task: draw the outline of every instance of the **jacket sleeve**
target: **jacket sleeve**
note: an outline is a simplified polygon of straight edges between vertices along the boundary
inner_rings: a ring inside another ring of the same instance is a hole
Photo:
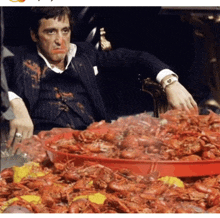
[[[15,118],[12,110],[10,106],[10,104],[8,96],[8,87],[6,78],[5,73],[3,66],[2,64],[1,66],[1,75],[0,73],[1,77],[1,118],[4,118],[6,120],[10,120]]]
[[[134,68],[134,72],[138,71],[139,72],[143,72],[144,76],[150,76],[156,78],[157,75],[161,70],[166,69],[170,69],[170,67],[161,61],[153,55],[148,53],[149,52],[131,50],[122,48],[120,48],[115,50],[109,51],[97,51],[97,64],[99,67],[106,68],[120,67],[130,68]]]
[[[22,98],[24,97],[23,93],[24,89],[23,78],[22,67],[19,63],[19,55],[16,55],[16,48],[10,48],[10,52],[11,50],[15,55],[12,57],[8,57],[4,58],[4,67],[7,80],[8,84],[9,91],[11,91],[17,94],[18,96]]]

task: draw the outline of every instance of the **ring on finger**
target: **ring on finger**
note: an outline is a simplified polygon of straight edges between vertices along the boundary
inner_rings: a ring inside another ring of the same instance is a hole
[[[17,132],[15,135],[15,137],[20,138],[24,137],[22,135],[22,134]]]

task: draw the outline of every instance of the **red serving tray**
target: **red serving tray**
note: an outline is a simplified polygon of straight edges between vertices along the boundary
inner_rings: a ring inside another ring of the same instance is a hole
[[[220,174],[220,160],[213,160],[191,161],[162,161],[128,160],[124,159],[102,158],[94,157],[90,156],[73,154],[56,151],[47,145],[62,138],[68,139],[72,138],[73,133],[63,133],[50,138],[42,142],[46,150],[49,157],[52,162],[65,162],[71,160],[78,166],[82,165],[87,162],[98,163],[96,164],[101,164],[114,170],[118,170],[124,168],[132,170],[135,173],[141,175],[146,175],[154,171],[158,171],[160,174],[160,176],[188,177],[208,176]],[[99,129],[100,133],[103,131]]]

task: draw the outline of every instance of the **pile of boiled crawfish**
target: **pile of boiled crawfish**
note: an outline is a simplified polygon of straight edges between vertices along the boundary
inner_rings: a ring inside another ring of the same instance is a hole
[[[107,123],[103,121],[90,125],[85,131],[74,131],[71,139],[63,138],[52,142],[47,145],[57,151],[76,154],[107,158],[137,159],[140,160],[172,160],[191,161],[213,159],[218,159],[220,156],[220,116],[211,111],[209,115],[188,114],[187,112],[176,110],[172,110],[161,115],[160,119],[154,118],[144,113],[135,116],[131,116],[124,118],[120,118],[112,123]]]
[[[0,213],[6,211],[8,207],[19,206],[24,208],[33,213],[220,213],[220,176],[205,177],[197,178],[181,178],[183,185],[182,187],[159,180],[159,173],[154,172],[145,176],[136,175],[126,169],[115,171],[101,165],[84,165],[77,168],[72,161],[65,163],[57,163],[53,164],[49,163],[33,168],[34,171],[41,169],[42,175],[37,177],[28,176],[23,178],[18,182],[13,182],[13,168],[6,169],[1,172],[0,185]],[[38,197],[39,201],[28,201],[22,198],[22,196],[33,196]],[[10,199],[17,199],[15,202]]]
[[[203,177],[181,178],[182,187],[175,183],[171,184],[161,180],[159,172],[155,171],[144,176],[135,174],[127,169],[122,169],[115,171],[102,165],[89,163],[84,163],[80,166],[76,166],[73,160],[63,163],[51,163],[42,144],[42,140],[49,139],[64,132],[71,134],[71,139],[61,138],[46,144],[55,150],[81,155],[90,155],[98,157],[146,160],[188,160],[192,161],[197,160],[216,159],[220,157],[219,147],[220,127],[220,116],[210,111],[209,115],[188,114],[183,111],[173,110],[160,115],[160,119],[152,117],[144,113],[119,119],[109,124],[104,121],[94,123],[83,131],[79,131],[66,128],[61,130],[55,128],[50,131],[43,131],[17,145],[17,149],[28,155],[30,161],[37,162],[38,166],[34,165],[31,174],[21,177],[19,181],[15,181],[15,167],[7,168],[0,173],[0,212],[6,211],[7,207],[20,206],[34,213],[220,213],[220,175]],[[37,198],[39,201],[27,201],[23,196]]]

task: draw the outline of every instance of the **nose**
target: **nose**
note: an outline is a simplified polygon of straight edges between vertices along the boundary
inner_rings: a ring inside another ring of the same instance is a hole
[[[61,33],[57,33],[55,41],[57,44],[61,45],[62,41],[63,41],[63,37]]]

